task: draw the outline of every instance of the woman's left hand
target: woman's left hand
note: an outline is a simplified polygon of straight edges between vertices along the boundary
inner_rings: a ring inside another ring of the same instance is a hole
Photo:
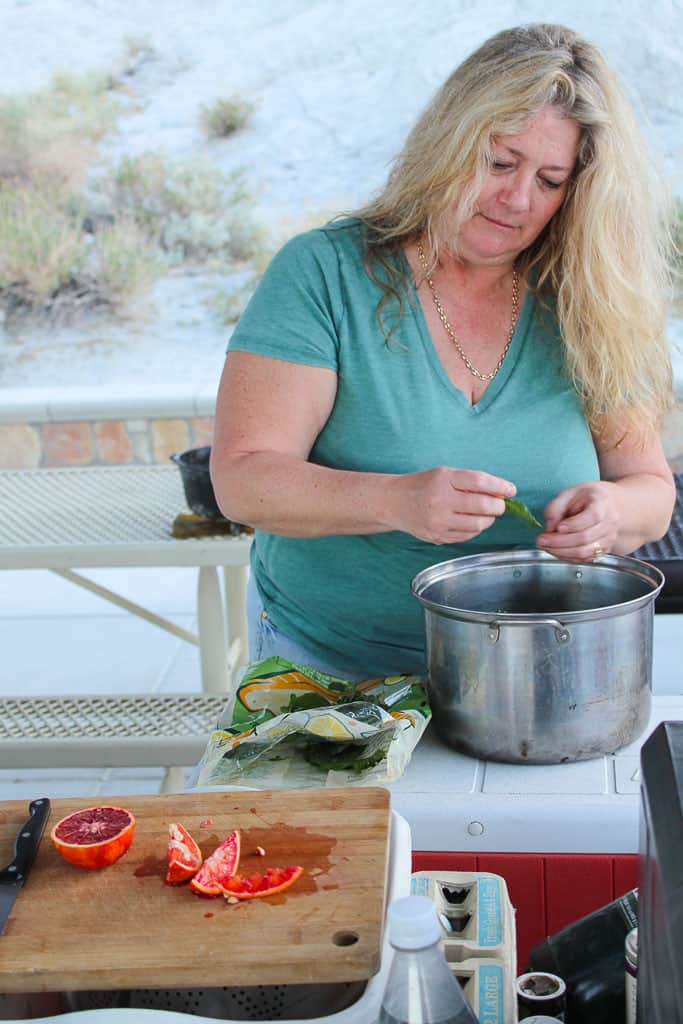
[[[536,539],[537,546],[555,556],[565,560],[586,562],[596,560],[615,548],[620,526],[619,489],[614,483],[607,481],[591,481],[569,487],[558,494],[545,508],[545,530]]]

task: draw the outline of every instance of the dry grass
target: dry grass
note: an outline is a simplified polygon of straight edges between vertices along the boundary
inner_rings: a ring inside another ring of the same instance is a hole
[[[61,74],[54,77],[50,86],[26,96],[14,97],[0,97],[0,178],[26,181],[47,178],[52,182],[76,187],[82,182],[95,156],[96,144],[114,125],[116,108],[103,79],[95,76],[76,76]]]
[[[124,309],[146,291],[163,271],[164,265],[153,242],[148,233],[130,218],[123,218],[103,226],[94,234],[91,255],[91,266],[94,271],[89,289],[97,301],[104,303],[119,311]]]
[[[238,96],[232,96],[228,98],[219,98],[209,105],[203,105],[200,109],[200,123],[209,138],[218,139],[225,138],[244,127],[254,109],[254,105]]]
[[[36,189],[31,183],[24,185],[0,184],[0,293],[7,309],[49,307],[60,293],[75,288],[77,279],[86,258],[86,245],[81,228],[81,216],[74,196],[64,189]]]
[[[206,158],[167,159],[156,152],[122,160],[117,168],[93,174],[99,141],[111,130],[123,109],[119,101],[141,64],[155,56],[146,39],[129,38],[118,71],[95,75],[56,74],[47,87],[25,96],[0,98],[0,305],[6,313],[64,311],[105,303],[116,312],[142,293],[170,265],[189,265],[225,272],[231,264],[256,257],[262,249],[262,236],[252,217],[252,204],[239,175],[227,174]],[[252,106],[234,97],[218,101],[201,113],[214,136],[225,136],[245,122]]]
[[[149,286],[163,268],[150,238],[137,225],[127,220],[102,225],[94,236],[83,230],[83,209],[77,196],[65,190],[48,192],[44,186],[36,188],[33,184],[12,185],[6,183],[0,186],[0,298],[9,315],[31,312],[60,313],[106,304],[116,311],[122,311]]]

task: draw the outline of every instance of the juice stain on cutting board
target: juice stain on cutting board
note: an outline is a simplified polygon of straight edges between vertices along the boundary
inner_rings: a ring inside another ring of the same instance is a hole
[[[143,859],[133,872],[134,876],[138,878],[157,876],[164,880],[168,869],[167,857],[157,857],[153,855],[149,855]]]
[[[293,888],[299,894],[316,892],[319,888],[326,891],[340,888],[337,883],[319,884],[319,880],[328,874],[332,866],[331,856],[338,839],[327,835],[314,833],[303,827],[296,827],[280,822],[268,827],[240,829],[240,859],[238,874],[248,875],[256,873],[263,874],[268,867],[283,867],[290,864],[300,863],[302,852],[305,851],[304,874],[298,879]],[[137,878],[158,877],[164,882],[167,870],[167,856],[147,855],[132,873]],[[208,857],[225,838],[216,833],[201,838],[198,842],[203,858]],[[290,891],[286,891],[267,898],[270,904],[280,904],[286,901]],[[258,846],[265,850],[265,856],[257,852]]]
[[[293,864],[304,863],[304,873],[289,890],[266,898],[268,902],[275,905],[284,903],[290,895],[315,892],[319,889],[337,889],[339,884],[320,885],[318,881],[328,874],[332,867],[331,855],[337,844],[337,839],[328,835],[314,833],[303,827],[293,827],[281,821],[266,828],[246,828],[240,830],[240,861],[238,873],[245,876],[254,873],[262,874],[270,867],[282,867]],[[265,855],[260,855],[257,851],[258,846],[265,850]]]

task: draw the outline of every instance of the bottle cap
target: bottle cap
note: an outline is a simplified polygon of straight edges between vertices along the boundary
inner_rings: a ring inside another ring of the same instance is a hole
[[[387,915],[389,940],[394,947],[400,949],[419,949],[432,945],[442,937],[434,903],[425,896],[413,895],[398,899],[390,904]]]
[[[525,1018],[522,1024],[561,1024],[560,1018],[543,1015],[534,1015],[534,1016]]]

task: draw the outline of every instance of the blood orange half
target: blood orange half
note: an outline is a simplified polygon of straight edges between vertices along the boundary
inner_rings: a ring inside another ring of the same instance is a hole
[[[202,856],[199,846],[191,835],[181,823],[170,823],[169,828],[168,853],[168,869],[165,881],[169,884],[176,885],[187,881],[195,875],[202,863]]]
[[[240,831],[233,831],[213,852],[203,863],[190,882],[190,888],[196,893],[207,896],[218,896],[224,891],[222,887],[235,873],[239,864],[240,850]]]
[[[70,863],[85,869],[98,869],[111,865],[128,850],[132,842],[135,826],[135,818],[128,809],[112,806],[97,806],[75,812],[61,819],[52,830],[50,838],[60,855]]]
[[[235,897],[240,900],[244,900],[269,896],[283,891],[293,885],[303,872],[303,867],[291,865],[283,868],[268,868],[263,875],[256,873],[249,876],[236,875],[221,884],[221,889],[226,898]]]

